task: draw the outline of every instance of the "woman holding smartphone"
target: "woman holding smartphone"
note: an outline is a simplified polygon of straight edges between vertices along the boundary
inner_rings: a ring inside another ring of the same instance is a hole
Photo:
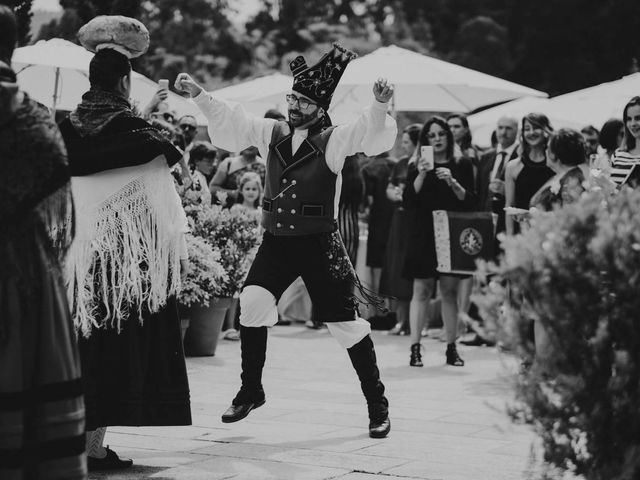
[[[458,313],[457,299],[460,280],[466,276],[451,274],[442,274],[437,271],[437,263],[435,243],[435,235],[432,212],[436,210],[457,211],[468,211],[472,209],[474,193],[474,176],[472,162],[466,157],[455,159],[454,154],[454,139],[448,124],[443,118],[434,116],[425,123],[420,134],[418,148],[420,155],[417,161],[410,164],[403,199],[406,206],[412,209],[414,217],[413,228],[403,272],[404,276],[413,280],[413,291],[410,305],[411,349],[410,366],[422,367],[420,338],[429,302],[435,289],[436,280],[440,280],[440,291],[442,302],[442,313],[447,339],[446,363],[450,365],[463,366],[464,362],[460,357],[456,348]]]

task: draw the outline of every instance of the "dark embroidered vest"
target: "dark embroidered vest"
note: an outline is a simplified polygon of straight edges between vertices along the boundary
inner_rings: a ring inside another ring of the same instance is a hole
[[[293,156],[292,151],[292,130],[286,122],[278,122],[274,128],[268,153],[263,205],[262,224],[267,231],[275,235],[306,235],[316,233],[335,231],[335,211],[334,207],[337,175],[330,170],[326,163],[324,153],[329,139],[334,127],[327,128],[306,138]]]

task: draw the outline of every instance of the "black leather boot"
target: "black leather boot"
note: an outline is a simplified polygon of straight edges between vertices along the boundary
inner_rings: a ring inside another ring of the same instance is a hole
[[[388,401],[384,394],[385,388],[380,379],[379,370],[377,366],[375,350],[373,343],[369,335],[355,345],[347,350],[353,366],[357,374],[360,381],[362,390],[368,405],[369,425],[369,436],[373,438],[382,438],[386,437],[390,430],[390,422],[388,414]]]
[[[252,410],[261,406],[265,403],[265,396],[262,384],[262,372],[265,361],[267,341],[267,327],[248,327],[240,326],[242,369],[241,378],[242,384],[240,390],[229,407],[222,416],[222,423],[230,423],[238,421],[246,417]]]

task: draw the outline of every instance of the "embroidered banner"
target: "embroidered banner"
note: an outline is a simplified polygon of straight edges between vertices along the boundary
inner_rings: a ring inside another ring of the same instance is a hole
[[[492,212],[452,212],[439,210],[433,212],[436,250],[439,272],[444,273],[471,274],[476,271],[476,259],[491,259],[495,251],[494,246],[495,238],[494,227],[495,223]]]

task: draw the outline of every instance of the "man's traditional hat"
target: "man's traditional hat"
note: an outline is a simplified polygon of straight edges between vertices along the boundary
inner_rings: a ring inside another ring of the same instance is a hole
[[[290,64],[290,68],[294,77],[293,90],[308,97],[324,109],[328,109],[335,89],[349,62],[358,56],[353,52],[348,50],[334,43],[332,50],[325,54],[318,63],[310,67],[308,67],[303,56],[296,57]]]

